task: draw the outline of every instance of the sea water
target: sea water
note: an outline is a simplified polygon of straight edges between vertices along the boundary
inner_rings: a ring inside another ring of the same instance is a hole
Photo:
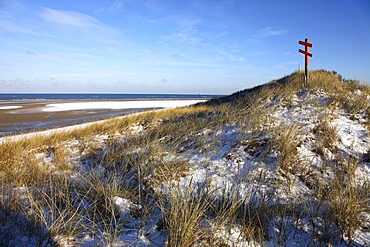
[[[38,94],[25,93],[19,94],[4,93],[0,93],[0,105],[2,101],[25,100],[142,100],[165,99],[208,99],[218,96],[216,95],[192,94],[46,94],[42,93]]]

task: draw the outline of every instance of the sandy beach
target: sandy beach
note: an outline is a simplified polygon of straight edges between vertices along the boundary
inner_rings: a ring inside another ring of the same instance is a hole
[[[0,102],[0,136],[16,134],[48,129],[67,126],[104,119],[111,117],[124,115],[129,113],[142,111],[150,109],[155,109],[179,107],[194,104],[201,100],[77,100],[23,100],[21,101],[4,101]]]

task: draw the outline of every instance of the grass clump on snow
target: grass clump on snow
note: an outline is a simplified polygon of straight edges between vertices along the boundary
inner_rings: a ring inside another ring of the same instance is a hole
[[[370,140],[368,136],[370,88],[357,82],[345,80],[335,72],[319,70],[309,72],[309,86],[303,88],[303,72],[297,71],[278,80],[224,97],[188,107],[135,114],[67,132],[60,132],[45,136],[38,136],[15,142],[4,142],[0,147],[0,207],[0,244],[11,246],[27,245],[91,245],[204,246],[311,245],[365,245],[370,238],[367,230],[370,226],[369,201],[369,164]],[[8,225],[9,218],[18,223]]]

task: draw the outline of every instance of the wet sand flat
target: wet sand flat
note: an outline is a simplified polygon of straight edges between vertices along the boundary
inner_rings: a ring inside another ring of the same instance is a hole
[[[0,102],[0,136],[5,135],[23,133],[34,131],[66,126],[107,118],[115,116],[124,115],[133,112],[137,112],[146,109],[88,109],[64,111],[48,111],[50,112],[43,111],[48,104],[74,103],[78,101],[72,100],[65,100],[55,101],[38,100],[36,101],[32,100],[30,101],[22,101]],[[91,100],[87,101],[79,101],[78,102],[92,102]]]
[[[124,115],[130,113],[156,108],[169,108],[193,104],[202,100],[24,100],[20,101],[0,101],[0,136],[24,133],[35,131],[67,126],[104,119],[111,117]]]
[[[74,118],[81,118],[89,116],[98,116],[107,113],[107,114],[122,111],[122,109],[90,109],[82,110],[60,111],[42,111],[46,106],[50,104],[69,103],[76,102],[72,100],[70,101],[38,101],[24,102],[22,101],[18,103],[12,102],[12,106],[21,106],[21,108],[11,109],[2,109],[0,104],[0,124],[7,124],[24,122],[45,121],[56,120],[60,120]]]

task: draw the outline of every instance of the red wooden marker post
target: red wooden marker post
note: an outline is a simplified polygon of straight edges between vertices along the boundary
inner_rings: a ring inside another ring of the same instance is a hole
[[[308,73],[309,57],[312,57],[312,55],[313,54],[309,53],[309,48],[313,47],[311,43],[309,43],[309,39],[307,37],[303,43],[303,41],[299,41],[299,45],[300,44],[305,46],[305,50],[304,51],[300,49],[299,48],[299,52],[304,54],[305,56],[305,88],[308,84]]]

